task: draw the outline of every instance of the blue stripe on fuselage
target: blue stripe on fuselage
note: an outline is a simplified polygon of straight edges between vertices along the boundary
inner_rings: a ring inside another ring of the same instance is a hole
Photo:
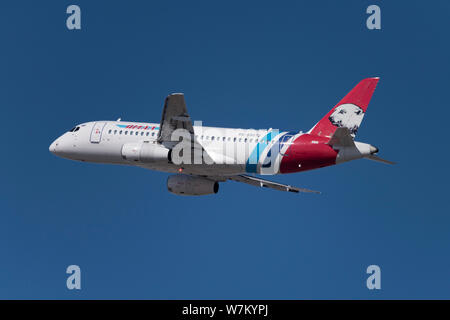
[[[257,171],[257,167],[260,157],[260,156],[267,146],[272,139],[273,137],[273,132],[269,131],[265,137],[255,146],[246,162],[246,172],[249,173],[256,173]]]
[[[270,131],[263,140],[256,145],[248,159],[246,163],[246,172],[251,173],[257,173],[257,166],[261,155],[264,151],[273,138],[277,136],[281,132],[275,131]],[[271,167],[271,158],[276,157],[290,138],[298,133],[294,131],[290,131],[288,132],[284,132],[280,134],[278,139],[279,143],[273,144],[267,155],[269,162],[263,164],[263,167]]]

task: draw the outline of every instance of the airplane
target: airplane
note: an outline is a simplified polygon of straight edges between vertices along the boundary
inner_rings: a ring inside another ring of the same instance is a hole
[[[271,129],[242,129],[211,127],[205,127],[197,122],[193,123],[187,111],[184,95],[180,93],[173,93],[166,98],[160,123],[126,122],[119,119],[115,121],[96,121],[79,124],[56,139],[49,147],[50,152],[59,157],[80,161],[137,166],[148,169],[172,173],[167,180],[167,187],[170,192],[179,195],[204,195],[218,193],[219,183],[231,180],[255,186],[290,192],[321,193],[313,190],[291,186],[263,179],[257,176],[295,173],[334,165],[349,161],[363,158],[389,164],[395,164],[377,156],[379,149],[369,144],[354,140],[379,79],[378,76],[362,80],[336,105],[318,122],[308,132],[296,131],[282,131]]]

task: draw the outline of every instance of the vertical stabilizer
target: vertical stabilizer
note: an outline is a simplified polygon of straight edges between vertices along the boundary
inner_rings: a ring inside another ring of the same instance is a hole
[[[333,108],[311,129],[310,133],[321,136],[330,137],[333,135],[337,128],[343,127],[348,129],[352,137],[354,138],[361,123],[379,79],[378,76],[374,78],[368,78],[361,81]]]

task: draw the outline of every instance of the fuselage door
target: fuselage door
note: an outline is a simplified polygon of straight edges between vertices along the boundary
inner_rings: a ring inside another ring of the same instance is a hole
[[[96,122],[93,127],[92,130],[90,138],[90,142],[93,143],[100,143],[103,129],[106,124],[105,122]]]

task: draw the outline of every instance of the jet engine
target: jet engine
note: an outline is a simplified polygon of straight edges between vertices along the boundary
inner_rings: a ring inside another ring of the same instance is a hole
[[[171,162],[171,150],[163,146],[158,144],[154,144],[147,142],[143,142],[141,143],[127,143],[123,145],[121,153],[123,158],[127,160],[132,161],[147,163],[162,162]]]
[[[170,192],[179,195],[203,195],[217,193],[219,188],[219,182],[202,177],[186,175],[172,175],[168,177],[167,183],[167,187]]]

